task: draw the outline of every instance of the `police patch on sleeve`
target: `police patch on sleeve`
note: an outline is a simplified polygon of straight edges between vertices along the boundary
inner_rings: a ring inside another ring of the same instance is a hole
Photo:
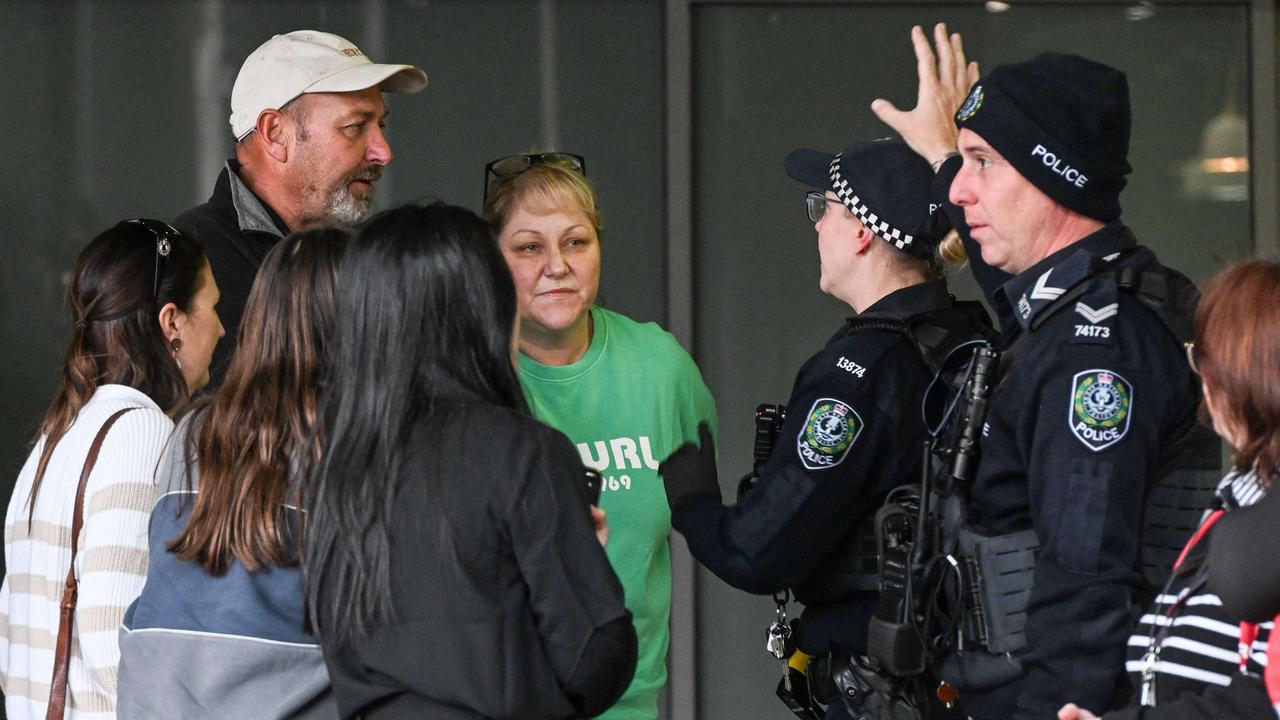
[[[797,439],[797,452],[805,468],[812,470],[828,469],[839,465],[845,458],[849,450],[862,430],[863,424],[859,415],[850,405],[832,398],[819,398],[814,404],[806,417]]]
[[[1069,420],[1072,433],[1090,450],[1098,452],[1120,441],[1129,430],[1133,398],[1132,386],[1123,377],[1109,370],[1093,369],[1076,374],[1072,386]]]

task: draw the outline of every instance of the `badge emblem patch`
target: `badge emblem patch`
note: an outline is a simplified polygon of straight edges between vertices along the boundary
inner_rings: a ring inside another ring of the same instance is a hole
[[[1093,369],[1076,374],[1073,383],[1069,417],[1071,432],[1090,450],[1098,452],[1120,441],[1129,429],[1133,398],[1131,384],[1117,373],[1102,369]]]
[[[983,90],[981,85],[976,85],[956,115],[956,120],[960,122],[966,121],[972,117],[981,108],[984,98]]]
[[[852,407],[841,401],[831,398],[821,398],[816,400],[807,416],[797,439],[797,452],[805,468],[812,470],[828,469],[839,465],[845,458],[850,448],[860,433],[863,425],[860,417]]]

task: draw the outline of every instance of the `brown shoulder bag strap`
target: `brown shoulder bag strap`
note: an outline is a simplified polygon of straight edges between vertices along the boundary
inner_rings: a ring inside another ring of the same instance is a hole
[[[66,701],[70,656],[71,634],[78,591],[78,580],[75,573],[75,564],[78,548],[78,538],[83,522],[83,503],[87,481],[96,463],[103,441],[116,420],[126,413],[140,408],[132,407],[119,410],[107,419],[92,442],[81,474],[75,500],[71,533],[71,558],[62,599],[59,625],[55,648],[53,671],[46,720],[63,720]]]

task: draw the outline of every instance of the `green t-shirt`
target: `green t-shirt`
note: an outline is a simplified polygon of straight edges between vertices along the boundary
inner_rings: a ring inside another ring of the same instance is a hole
[[[546,366],[522,354],[519,359],[521,381],[531,409],[538,418],[567,435],[576,445],[584,464],[598,470],[604,479],[600,507],[606,512],[611,535],[605,551],[624,588],[627,608],[632,612],[639,645],[636,675],[623,697],[602,717],[611,720],[651,720],[657,717],[657,695],[667,679],[665,662],[669,641],[671,578],[668,538],[672,522],[657,464],[684,442],[696,440],[699,421],[709,421],[715,433],[717,421],[714,402],[694,362],[673,337],[653,322],[643,324],[596,306],[591,310],[594,330],[590,346],[581,360],[565,366]]]

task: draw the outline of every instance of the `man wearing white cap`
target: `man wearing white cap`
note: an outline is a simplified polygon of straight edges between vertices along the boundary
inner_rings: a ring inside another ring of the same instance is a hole
[[[274,36],[251,53],[241,67],[232,90],[230,124],[237,142],[234,159],[229,159],[208,201],[181,214],[174,223],[202,243],[223,296],[217,310],[229,334],[215,351],[211,368],[211,388],[220,385],[235,346],[239,323],[256,271],[270,248],[285,234],[312,226],[357,224],[370,214],[374,185],[393,156],[383,129],[387,113],[382,92],[415,93],[427,86],[427,75],[412,65],[375,64],[350,41],[329,33],[304,30]]]

